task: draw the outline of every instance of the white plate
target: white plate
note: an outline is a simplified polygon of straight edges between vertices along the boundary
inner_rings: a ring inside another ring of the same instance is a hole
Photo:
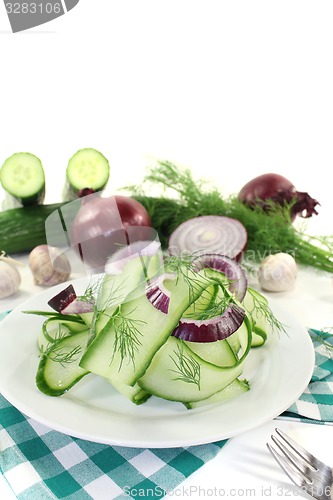
[[[306,330],[292,317],[276,305],[270,305],[278,319],[287,326],[287,334],[274,335],[262,348],[253,349],[248,358],[244,375],[250,382],[251,390],[231,401],[194,410],[186,410],[183,405],[152,397],[144,405],[136,406],[114,391],[112,387],[100,377],[89,374],[66,394],[57,398],[46,396],[39,391],[35,384],[35,376],[39,360],[36,340],[44,318],[39,316],[26,315],[21,312],[29,309],[48,310],[47,301],[65,286],[62,284],[33,297],[17,308],[0,324],[0,390],[4,397],[26,415],[54,429],[79,438],[115,445],[139,447],[175,447],[201,444],[231,437],[267,422],[286,410],[304,391],[312,375],[314,364],[314,352],[311,340]],[[83,293],[87,284],[86,278],[75,281],[75,288],[78,293]]]

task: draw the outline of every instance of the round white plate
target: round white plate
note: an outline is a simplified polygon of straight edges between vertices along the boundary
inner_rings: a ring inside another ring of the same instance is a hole
[[[187,411],[182,404],[151,397],[144,405],[136,406],[118,393],[103,379],[92,374],[87,375],[67,393],[60,397],[52,397],[42,394],[35,385],[35,377],[39,360],[38,356],[37,339],[44,317],[24,314],[24,310],[48,310],[47,301],[66,285],[62,284],[31,298],[14,310],[0,324],[0,391],[6,399],[26,415],[54,429],[79,438],[115,445],[139,447],[172,447],[196,445],[228,438],[260,425],[276,417],[290,406],[301,394],[309,383],[314,368],[314,349],[307,331],[291,316],[274,304],[270,306],[276,316],[286,327],[287,333],[274,334],[263,347],[251,350],[243,376],[250,381],[251,390],[231,401]],[[83,293],[87,284],[87,278],[75,281],[75,288],[78,294]]]

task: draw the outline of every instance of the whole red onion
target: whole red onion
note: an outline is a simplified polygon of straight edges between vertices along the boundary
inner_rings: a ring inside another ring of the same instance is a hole
[[[73,222],[70,233],[72,246],[80,253],[81,259],[91,267],[98,269],[102,269],[106,262],[107,258],[122,247],[136,241],[144,240],[148,241],[151,240],[154,230],[150,227],[151,223],[149,215],[145,208],[138,202],[131,197],[117,195],[104,198],[98,193],[94,193],[83,197],[81,206]]]
[[[320,203],[311,197],[308,193],[297,191],[294,185],[288,179],[278,174],[272,173],[268,173],[259,176],[253,179],[244,185],[240,191],[238,197],[244,203],[252,207],[259,205],[268,210],[272,205],[267,201],[269,200],[282,206],[286,204],[291,205],[290,213],[292,221],[298,215],[305,218],[309,218],[314,214],[318,214],[315,207]]]

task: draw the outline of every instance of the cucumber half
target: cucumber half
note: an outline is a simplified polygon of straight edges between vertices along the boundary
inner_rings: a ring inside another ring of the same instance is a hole
[[[0,180],[3,187],[8,193],[20,201],[24,205],[31,205],[43,202],[45,193],[45,176],[43,167],[39,158],[30,153],[15,153],[3,163],[0,173]]]
[[[73,192],[76,193],[82,189],[89,188],[95,191],[100,191],[105,187],[108,181],[110,168],[109,163],[102,153],[92,148],[86,148],[78,151],[70,158],[67,168],[66,173],[68,183]]]

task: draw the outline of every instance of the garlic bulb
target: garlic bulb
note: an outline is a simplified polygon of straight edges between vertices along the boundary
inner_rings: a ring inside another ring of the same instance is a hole
[[[297,266],[294,258],[290,254],[284,253],[279,253],[270,255],[265,258],[260,265],[258,278],[261,288],[267,291],[280,292],[293,289],[296,281],[297,271]]]
[[[34,278],[35,284],[43,286],[52,286],[64,282],[70,277],[71,269],[70,264],[66,256],[57,248],[46,245],[39,245],[30,252],[29,259],[29,265]]]
[[[21,281],[21,277],[19,272],[14,265],[9,263],[4,260],[0,259],[0,299],[8,297],[14,294],[19,288]]]

